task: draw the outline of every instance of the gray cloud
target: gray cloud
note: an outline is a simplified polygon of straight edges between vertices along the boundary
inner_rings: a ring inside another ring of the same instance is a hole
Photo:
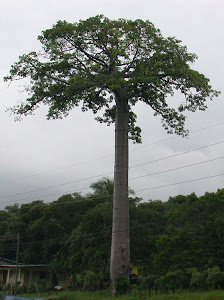
[[[22,122],[14,123],[13,118],[4,111],[6,107],[14,105],[19,100],[26,96],[18,92],[20,83],[16,83],[9,86],[1,80],[0,101],[0,158],[1,162],[0,177],[0,203],[4,206],[18,201],[27,202],[36,199],[51,201],[65,193],[75,191],[86,193],[90,183],[100,177],[77,182],[66,185],[61,184],[113,172],[114,128],[98,124],[91,113],[81,113],[79,109],[72,111],[68,118],[63,120],[47,121],[45,117],[46,108],[42,108],[32,117],[25,118]],[[40,45],[36,38],[41,31],[52,26],[59,19],[65,19],[72,22],[102,13],[111,18],[117,18],[121,17],[133,19],[139,18],[151,20],[162,32],[166,36],[175,36],[183,41],[191,52],[195,52],[200,57],[194,67],[211,79],[214,88],[223,91],[224,65],[222,32],[224,25],[223,12],[224,4],[220,1],[174,1],[158,0],[153,2],[144,0],[136,1],[101,0],[80,2],[68,1],[27,1],[23,0],[16,2],[11,0],[2,4],[0,25],[1,31],[1,67],[0,74],[1,78],[7,74],[11,64],[17,60],[19,55],[39,49]],[[219,145],[156,163],[145,164],[149,161],[223,140],[223,125],[216,126],[197,133],[191,133],[188,139],[178,138],[167,140],[173,136],[168,136],[161,126],[159,118],[155,118],[149,108],[140,104],[135,107],[138,115],[138,122],[142,129],[143,137],[143,145],[130,145],[130,167],[142,163],[146,163],[140,167],[130,168],[130,178],[144,176],[138,179],[130,180],[130,186],[137,191],[137,195],[147,199],[158,199],[167,200],[169,196],[194,192],[200,195],[207,191],[211,192],[223,187],[222,177],[218,177],[155,189],[145,189],[223,173],[224,161],[220,160],[201,165],[152,176],[145,175],[152,173],[222,156],[224,145]],[[222,122],[224,107],[222,94],[218,99],[208,105],[208,111],[189,114],[186,124],[190,131],[214,125]],[[177,95],[173,101],[181,101]],[[158,141],[164,141],[150,146],[149,145]],[[44,189],[53,185],[58,187]],[[43,172],[59,169],[48,173]],[[105,156],[109,156],[102,159],[96,159]],[[39,189],[39,191],[27,193]],[[40,173],[44,174],[32,176]]]

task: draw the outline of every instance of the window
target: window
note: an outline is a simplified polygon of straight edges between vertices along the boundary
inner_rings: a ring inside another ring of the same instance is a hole
[[[9,270],[9,278],[12,278],[13,276],[14,271],[13,270]]]

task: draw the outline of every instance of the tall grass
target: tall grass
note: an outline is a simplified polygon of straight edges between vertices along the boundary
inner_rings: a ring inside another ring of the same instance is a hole
[[[186,292],[178,294],[169,295],[163,294],[164,295],[159,295],[148,298],[146,299],[155,300],[224,300],[224,292],[216,291],[212,291],[214,292],[204,292],[190,293]]]
[[[196,293],[182,292],[174,294],[170,294],[154,295],[150,296],[144,292],[140,295],[137,291],[133,292],[129,295],[120,296],[112,297],[109,292],[104,290],[105,291],[91,292],[68,291],[61,292],[57,294],[47,295],[41,295],[44,299],[48,300],[224,300],[224,291],[199,292]],[[38,297],[38,295],[23,295],[26,297],[33,299]]]

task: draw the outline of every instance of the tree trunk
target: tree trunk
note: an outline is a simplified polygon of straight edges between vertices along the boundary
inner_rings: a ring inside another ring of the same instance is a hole
[[[129,221],[129,211],[128,188],[128,121],[129,117],[128,112],[128,100],[124,89],[120,89],[116,94],[116,111],[115,134],[115,156],[114,179],[113,213],[112,237],[111,252],[111,262],[110,266],[111,286],[112,294],[116,294],[115,281],[117,277],[125,277],[128,281],[130,258],[130,244]]]

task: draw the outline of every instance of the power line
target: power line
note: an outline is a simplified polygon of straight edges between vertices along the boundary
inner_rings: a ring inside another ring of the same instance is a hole
[[[160,161],[175,157],[179,156],[192,152],[199,150],[205,149],[205,148],[220,144],[224,143],[224,140],[222,140],[222,141],[214,143],[200,147],[193,149],[185,151],[175,154],[161,158],[147,162],[132,166],[130,168],[138,167],[144,165]]]
[[[57,168],[42,172],[31,175],[20,177],[12,179],[5,181],[0,181],[0,185],[2,183],[9,183],[13,181],[20,180],[27,178],[28,178],[41,175],[49,173],[60,170],[66,169],[71,167],[75,167],[76,166],[85,164],[91,162],[99,160],[112,156],[113,155],[108,155],[106,156],[105,156],[97,158],[82,162],[73,164],[71,165],[59,168]]]
[[[179,182],[169,184],[165,185],[162,185],[154,187],[138,190],[135,192],[142,191],[143,191],[155,189],[167,187],[175,185],[182,184],[186,183],[193,182],[197,181],[202,180],[213,178],[221,176],[224,176],[224,173],[220,174],[219,174],[208,176],[203,177],[190,180]]]
[[[175,157],[179,156],[195,151],[203,149],[220,144],[224,143],[224,139],[223,141],[221,141],[207,145],[193,149],[185,151],[175,154],[161,158],[147,162],[136,165],[130,167],[130,169],[133,168],[148,164]],[[86,180],[87,179],[78,179],[80,180],[76,180],[68,182],[55,185],[42,188],[25,192],[18,193],[10,195],[1,195],[0,198],[7,198],[22,195],[32,193],[39,191],[48,189],[62,186]],[[80,190],[83,190],[88,189],[89,187],[85,188]],[[104,175],[107,175],[112,173],[105,173]],[[101,175],[97,175],[97,176],[98,177],[103,175],[101,173]],[[94,176],[90,178],[92,178],[96,177],[96,176]]]
[[[136,147],[129,150],[139,150],[137,149],[142,148],[155,145],[163,142],[169,141],[175,139],[176,139],[180,136],[175,136],[165,139],[155,142],[140,146],[141,147]],[[205,127],[192,131],[189,132],[190,134],[198,132],[209,129],[215,127],[222,125],[224,125],[224,122],[220,122],[222,123],[215,124],[207,127]]]
[[[174,168],[161,171],[153,173],[140,176],[130,178],[130,180],[138,179],[141,178],[155,175],[162,174],[168,172],[174,171],[186,168],[198,165],[210,162],[215,161],[222,159],[224,159],[224,156],[223,156],[221,157],[220,157],[204,161],[183,166]]]
[[[200,162],[192,164],[179,167],[174,168],[148,174],[140,176],[130,178],[129,181],[150,176],[152,176],[165,173],[170,172],[177,170],[179,170],[185,168],[194,166],[206,163],[219,160],[224,158],[224,156],[222,157],[215,158],[213,159],[207,160]],[[39,197],[47,197],[57,195],[62,193],[60,192],[56,193],[54,193],[46,195],[43,195]],[[29,198],[21,199],[16,202],[19,202],[29,200],[36,199],[37,197],[30,198],[29,196]],[[70,191],[66,191],[66,193],[74,193],[74,190]],[[13,201],[15,200],[10,200],[12,201],[1,202],[4,203],[15,202]],[[85,188],[80,190],[79,191],[85,190],[83,189],[88,189],[89,188]],[[85,180],[87,179],[82,179]],[[82,181],[81,179],[80,181]]]
[[[2,181],[1,179],[0,184],[5,183],[9,183],[14,181],[37,176],[65,169],[74,167],[76,166],[85,164],[99,160],[113,156],[115,154],[109,154],[111,155],[107,155],[100,157],[94,158],[86,161],[80,162],[66,166],[49,170],[33,174],[34,175],[29,175],[21,177],[13,178],[8,180]],[[160,140],[161,141],[154,142],[136,147],[130,149],[130,151],[134,151],[142,148],[152,146],[157,144],[175,139],[179,138],[176,136],[174,136],[169,138]],[[216,124],[206,127],[201,128],[193,131],[190,131],[191,134],[194,133],[205,130],[222,125],[224,124],[224,122],[223,122]]]
[[[223,176],[224,176],[224,174],[217,174],[215,175],[214,175],[198,178],[190,180],[179,182],[169,184],[165,185],[155,186],[157,187],[152,187],[144,189],[137,190],[136,192],[141,192],[143,191],[155,189],[167,187],[175,185],[187,183],[196,181],[203,180],[216,177]],[[103,195],[99,196],[94,196],[87,198],[90,200],[96,200],[98,199],[112,197],[112,195],[108,195],[102,196]],[[18,201],[32,200],[37,198],[36,197],[34,198],[21,199]],[[4,203],[15,202],[15,200],[11,200],[11,201],[2,202],[2,204]],[[66,202],[61,203],[57,203],[56,205],[65,205],[66,203]],[[68,203],[76,202],[78,200],[74,199],[74,201],[71,201],[67,202]],[[27,209],[33,209],[28,207]]]

